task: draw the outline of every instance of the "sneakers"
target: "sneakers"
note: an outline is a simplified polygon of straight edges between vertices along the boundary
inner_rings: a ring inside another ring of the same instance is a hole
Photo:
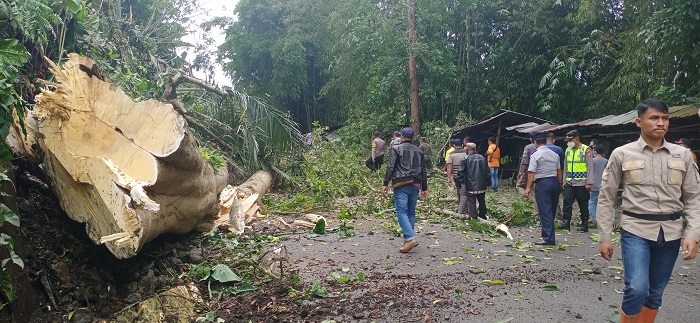
[[[399,250],[399,252],[404,253],[406,253],[418,245],[418,243],[416,239],[412,239],[412,240],[405,241],[403,245]]]

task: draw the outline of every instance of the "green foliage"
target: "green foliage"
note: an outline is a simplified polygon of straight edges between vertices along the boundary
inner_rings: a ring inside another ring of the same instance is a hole
[[[10,160],[12,156],[6,141],[10,128],[14,122],[13,112],[16,111],[22,128],[26,103],[16,91],[15,86],[17,70],[16,66],[22,65],[29,59],[26,49],[15,40],[0,40],[0,160]],[[9,257],[0,261],[0,290],[2,294],[0,300],[0,309],[14,299],[13,283],[7,267],[9,261],[23,269],[24,265],[22,259],[14,252],[14,239],[3,232],[0,236],[0,247],[7,250]],[[0,203],[0,227],[7,224],[20,227],[20,219],[13,211],[4,204]],[[4,169],[0,169],[0,188],[9,180]]]
[[[368,170],[364,165],[365,155],[369,153],[369,149],[365,150],[363,155],[359,150],[359,146],[347,145],[340,143],[331,143],[321,140],[316,140],[314,148],[305,152],[304,157],[306,161],[299,165],[299,174],[291,177],[292,181],[298,186],[294,189],[299,192],[293,201],[280,203],[283,205],[291,203],[297,206],[332,206],[338,198],[366,195],[370,192],[368,183],[380,184],[377,175]],[[284,207],[292,209],[291,205]]]
[[[495,221],[503,222],[507,220],[506,214],[499,208],[499,204],[500,204],[494,195],[487,195],[486,197],[487,215],[491,218],[497,220]]]
[[[391,234],[396,237],[400,237],[403,236],[403,231],[400,226],[396,220],[390,220],[382,223],[382,227],[384,231]]]
[[[355,234],[354,230],[355,230],[354,226],[347,225],[347,224],[344,220],[338,228],[338,232],[340,237],[343,238],[348,238],[354,236]]]
[[[531,201],[523,198],[521,198],[516,201],[512,203],[509,209],[509,212],[512,219],[511,225],[518,227],[523,227],[532,226],[539,220],[533,217],[533,205]]]
[[[316,278],[312,280],[312,286],[308,289],[305,292],[306,295],[311,295],[315,297],[322,298],[326,297],[327,296],[327,292],[326,288],[322,287],[320,284],[320,280]]]
[[[52,36],[54,25],[60,24],[61,20],[50,6],[48,0],[0,0],[0,19],[7,17],[11,18],[10,25],[24,41],[33,42],[44,48],[48,44],[50,35]]]
[[[341,204],[338,210],[338,216],[337,214],[338,219],[343,220],[352,220],[357,218],[357,215],[356,210],[350,208],[344,204]]]
[[[312,229],[313,233],[321,235],[326,233],[326,223],[325,218],[321,217],[316,221],[313,231]]]
[[[467,220],[468,224],[472,231],[485,234],[491,235],[496,234],[496,230],[495,226],[492,225],[487,223],[482,222],[479,220]]]
[[[4,66],[7,65],[16,66],[20,66],[29,60],[30,56],[25,47],[19,43],[16,39],[7,39],[1,40],[0,38],[0,65]]]
[[[205,147],[200,147],[200,151],[204,160],[208,162],[213,168],[215,172],[219,172],[222,167],[225,167],[226,161],[222,155],[215,150]]]

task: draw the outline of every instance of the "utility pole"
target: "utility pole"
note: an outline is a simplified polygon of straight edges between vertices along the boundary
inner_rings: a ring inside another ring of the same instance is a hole
[[[420,136],[420,121],[419,98],[419,91],[417,75],[417,68],[415,51],[417,40],[415,10],[415,6],[413,0],[407,0],[409,25],[408,31],[409,41],[409,68],[410,90],[410,100],[412,123],[412,128],[416,136]]]

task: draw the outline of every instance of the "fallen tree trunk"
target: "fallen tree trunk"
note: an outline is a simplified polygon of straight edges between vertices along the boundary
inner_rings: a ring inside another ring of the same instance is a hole
[[[219,199],[219,213],[215,222],[215,227],[223,226],[233,233],[240,234],[244,232],[247,217],[254,218],[257,211],[256,207],[260,197],[271,190],[273,183],[273,177],[269,172],[263,171],[258,171],[249,178],[248,180],[237,187],[227,186],[221,193]],[[253,214],[248,213],[254,208]]]
[[[104,243],[117,258],[126,258],[136,255],[143,245],[163,233],[185,233],[195,229],[211,229],[217,210],[217,197],[226,184],[227,172],[224,168],[217,172],[203,158],[184,118],[173,109],[172,105],[151,100],[135,103],[119,88],[105,81],[91,59],[72,53],[62,69],[52,63],[56,82],[50,85],[54,90],[45,89],[37,98],[37,104],[28,117],[27,126],[28,136],[24,137],[15,130],[8,140],[15,149],[29,156],[43,160],[47,174],[64,210],[72,219],[85,223],[88,235],[95,243]]]

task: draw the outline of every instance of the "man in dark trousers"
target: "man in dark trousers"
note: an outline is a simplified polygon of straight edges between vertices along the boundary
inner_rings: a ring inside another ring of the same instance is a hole
[[[486,215],[487,211],[485,199],[485,193],[490,183],[488,164],[483,156],[476,153],[476,144],[472,143],[467,143],[466,148],[467,155],[460,162],[457,172],[456,181],[461,196],[459,202],[459,206],[458,213],[464,214],[465,206],[466,205],[470,219],[476,219],[477,216],[483,219],[488,219]],[[478,201],[479,210],[478,215],[476,210]]]
[[[564,150],[560,147],[555,144],[556,137],[554,133],[549,132],[546,134],[547,142],[547,147],[558,155],[560,159],[560,167],[563,171],[565,164]],[[555,202],[556,202],[556,206],[555,219],[562,220],[562,213],[563,215],[561,204],[558,197]],[[561,195],[561,190],[560,193]]]
[[[371,156],[366,160],[365,164],[370,170],[374,171],[378,170],[381,166],[383,162],[384,157],[385,143],[380,137],[381,133],[377,131],[374,132],[374,137],[371,144]]]
[[[431,146],[423,136],[419,140],[419,147],[423,153],[425,158],[426,168],[427,168],[429,173],[430,173],[433,167],[432,160],[432,151]]]
[[[405,253],[418,245],[414,232],[415,216],[415,211],[419,194],[423,200],[427,197],[427,172],[422,151],[412,143],[414,133],[412,129],[407,127],[401,130],[401,143],[393,149],[388,161],[382,189],[382,195],[388,195],[388,181],[392,181],[394,200],[398,222],[402,229],[404,238],[404,243],[398,252]]]
[[[577,230],[583,232],[588,232],[588,228],[589,214],[588,205],[590,197],[590,192],[594,178],[592,161],[593,159],[592,152],[589,147],[583,144],[580,140],[579,131],[573,130],[566,134],[567,145],[568,147],[565,151],[564,182],[563,220],[562,229],[569,230],[573,211],[573,203],[577,200],[581,216],[581,225]]]
[[[524,197],[529,198],[533,183],[537,183],[537,189],[535,193],[535,200],[538,206],[542,229],[542,241],[536,242],[537,245],[555,245],[555,240],[554,219],[559,197],[561,191],[562,175],[561,164],[559,156],[548,147],[546,137],[544,133],[538,133],[534,135],[534,143],[537,149],[530,157],[530,161],[528,165],[528,177]]]
[[[697,166],[688,150],[665,140],[669,125],[669,113],[667,105],[660,100],[650,99],[640,102],[637,106],[636,124],[641,130],[640,138],[612,151],[603,175],[597,212],[599,243],[599,252],[604,259],[609,260],[614,256],[611,236],[614,222],[613,213],[619,186],[623,186],[620,240],[624,271],[625,285],[620,314],[620,322],[653,322],[662,304],[663,292],[672,274],[680,249],[684,254],[683,259],[687,261],[696,258],[700,236],[700,177]],[[686,223],[685,232],[683,216]]]
[[[447,181],[448,189],[456,192],[457,196],[457,205],[460,205],[460,201],[461,197],[459,190],[459,184],[454,185],[457,173],[460,163],[467,155],[465,150],[462,145],[462,141],[458,139],[452,139],[452,145],[455,149],[450,153],[446,162],[447,176]]]

